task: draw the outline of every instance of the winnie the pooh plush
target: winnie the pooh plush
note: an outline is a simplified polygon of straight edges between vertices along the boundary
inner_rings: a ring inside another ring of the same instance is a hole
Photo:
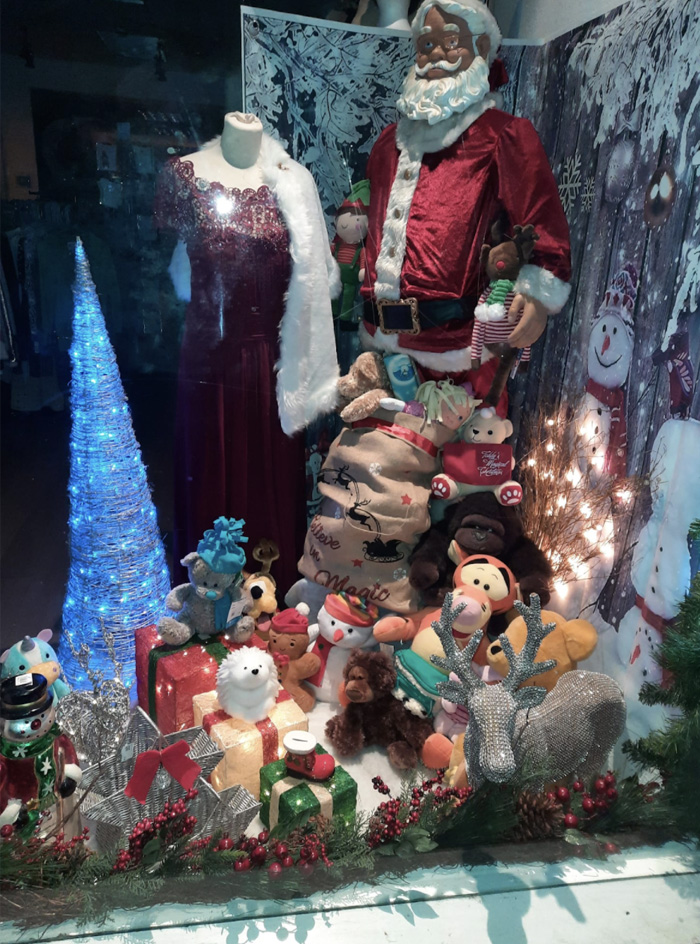
[[[317,700],[312,690],[302,682],[317,673],[321,665],[321,659],[317,654],[306,651],[310,641],[308,630],[308,617],[296,609],[290,608],[279,612],[272,617],[269,626],[268,651],[272,654],[277,666],[279,679],[284,688],[304,712],[309,712]]]
[[[163,616],[158,624],[158,631],[164,642],[171,645],[182,645],[196,634],[205,637],[228,630],[236,643],[246,642],[254,633],[255,621],[247,614],[252,607],[252,598],[241,591],[242,571],[245,564],[245,554],[240,544],[249,540],[241,533],[245,521],[220,517],[214,523],[214,528],[206,531],[195,552],[188,553],[181,563],[188,569],[189,583],[180,585],[171,590],[165,601],[166,607],[178,616]]]
[[[431,489],[434,497],[448,500],[479,492],[492,492],[500,504],[507,506],[518,505],[522,499],[522,487],[510,477],[515,464],[511,446],[505,444],[505,439],[513,433],[513,427],[510,421],[499,416],[493,407],[484,407],[476,411],[460,430],[460,442],[444,445],[442,457],[443,472],[432,478]]]
[[[526,680],[523,685],[541,686],[551,691],[564,673],[575,670],[578,662],[592,655],[597,643],[597,632],[594,626],[586,620],[580,619],[569,620],[554,611],[542,610],[541,614],[543,623],[555,623],[555,629],[544,638],[536,655],[536,661],[556,660],[556,667]],[[487,664],[504,678],[509,672],[508,661],[498,638],[487,647],[486,654]],[[527,631],[524,619],[520,615],[510,623],[505,633],[508,637],[516,654],[521,651],[525,643]]]

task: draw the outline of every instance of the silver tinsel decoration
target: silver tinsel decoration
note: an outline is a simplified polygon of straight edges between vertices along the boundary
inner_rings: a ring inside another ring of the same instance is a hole
[[[195,727],[163,736],[146,713],[137,707],[132,715],[124,737],[115,753],[104,761],[85,770],[80,788],[81,815],[102,850],[125,842],[133,828],[142,818],[155,816],[162,808],[166,800],[175,801],[187,793],[161,766],[156,774],[144,804],[124,794],[124,789],[132,775],[138,755],[153,748],[161,750],[178,741],[185,740],[190,746],[189,756],[203,769],[195,784],[198,794],[189,804],[190,813],[198,819],[192,838],[205,836],[222,829],[234,837],[243,832],[262,806],[242,786],[233,786],[218,794],[206,780],[223,757],[223,753],[202,728]]]
[[[527,625],[526,643],[520,653],[515,653],[506,635],[499,637],[511,669],[501,684],[487,685],[472,671],[471,662],[483,634],[476,632],[463,652],[458,651],[451,627],[461,607],[452,608],[452,594],[447,594],[440,619],[432,624],[444,648],[446,658],[430,657],[436,665],[459,676],[459,682],[447,681],[437,684],[442,696],[468,707],[471,717],[465,733],[464,746],[467,777],[472,786],[477,787],[484,781],[507,782],[527,767],[528,775],[537,779],[530,784],[533,789],[541,789],[545,781],[555,781],[572,774],[585,778],[601,770],[612,747],[624,730],[626,711],[623,695],[617,683],[606,675],[582,671],[564,673],[551,693],[538,686],[522,686],[523,682],[555,666],[555,659],[538,663],[534,661],[543,639],[554,630],[554,624],[543,625],[539,598],[533,593],[530,608],[518,601],[515,605]]]
[[[114,636],[106,630],[103,621],[101,625],[102,638],[112,677],[105,678],[104,670],[93,668],[89,647],[84,642],[76,649],[70,637],[68,641],[73,657],[91,684],[93,691],[72,691],[58,702],[56,716],[60,729],[72,740],[82,767],[96,765],[102,757],[112,754],[123,737],[131,714],[129,694],[121,680],[122,666],[116,656]]]

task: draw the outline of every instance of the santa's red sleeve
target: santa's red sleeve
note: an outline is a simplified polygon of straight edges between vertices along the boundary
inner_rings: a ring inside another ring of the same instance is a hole
[[[496,155],[499,200],[508,215],[511,226],[532,224],[539,237],[529,261],[521,270],[515,286],[515,292],[526,294],[540,301],[551,314],[558,312],[567,301],[570,291],[571,266],[570,257],[569,228],[560,200],[557,185],[541,142],[532,124],[526,119],[514,118],[501,130]]]

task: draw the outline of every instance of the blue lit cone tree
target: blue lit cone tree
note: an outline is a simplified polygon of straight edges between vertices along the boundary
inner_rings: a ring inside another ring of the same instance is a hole
[[[113,666],[103,631],[113,634],[116,657],[123,667],[123,683],[129,687],[134,679],[134,633],[137,628],[155,623],[163,611],[165,598],[170,588],[165,556],[140,450],[132,426],[130,412],[83,245],[78,238],[76,245],[76,280],[74,288],[71,401],[72,410],[69,531],[70,547],[70,568],[63,611],[63,636],[60,647],[61,664],[69,682],[77,688],[93,687],[72,653],[68,638],[77,651],[83,643],[90,649],[92,668],[108,670]]]

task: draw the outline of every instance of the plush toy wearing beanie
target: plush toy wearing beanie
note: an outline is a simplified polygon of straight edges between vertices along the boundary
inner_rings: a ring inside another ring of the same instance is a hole
[[[307,679],[319,701],[334,702],[338,700],[338,690],[341,683],[343,670],[352,650],[358,648],[371,648],[375,645],[372,633],[374,624],[379,616],[377,607],[354,595],[341,592],[327,595],[318,616],[318,623],[309,630],[311,636],[315,640],[311,651],[320,658],[319,670]]]
[[[165,603],[167,608],[177,614],[177,618],[169,616],[161,618],[157,629],[165,642],[172,645],[182,645],[194,635],[209,636],[229,630],[235,642],[245,642],[252,636],[256,624],[247,614],[252,607],[252,599],[243,593],[241,587],[242,577],[241,572],[246,563],[245,553],[240,545],[248,540],[243,534],[244,521],[222,517],[215,520],[213,529],[206,531],[195,552],[189,553],[181,562],[188,570],[190,582],[176,587],[168,594]]]
[[[314,693],[304,681],[317,673],[321,665],[321,658],[314,653],[306,651],[310,643],[308,617],[296,609],[290,608],[279,612],[273,616],[269,626],[268,650],[272,655],[277,666],[279,680],[285,689],[304,712],[309,712],[314,706],[316,699]]]

